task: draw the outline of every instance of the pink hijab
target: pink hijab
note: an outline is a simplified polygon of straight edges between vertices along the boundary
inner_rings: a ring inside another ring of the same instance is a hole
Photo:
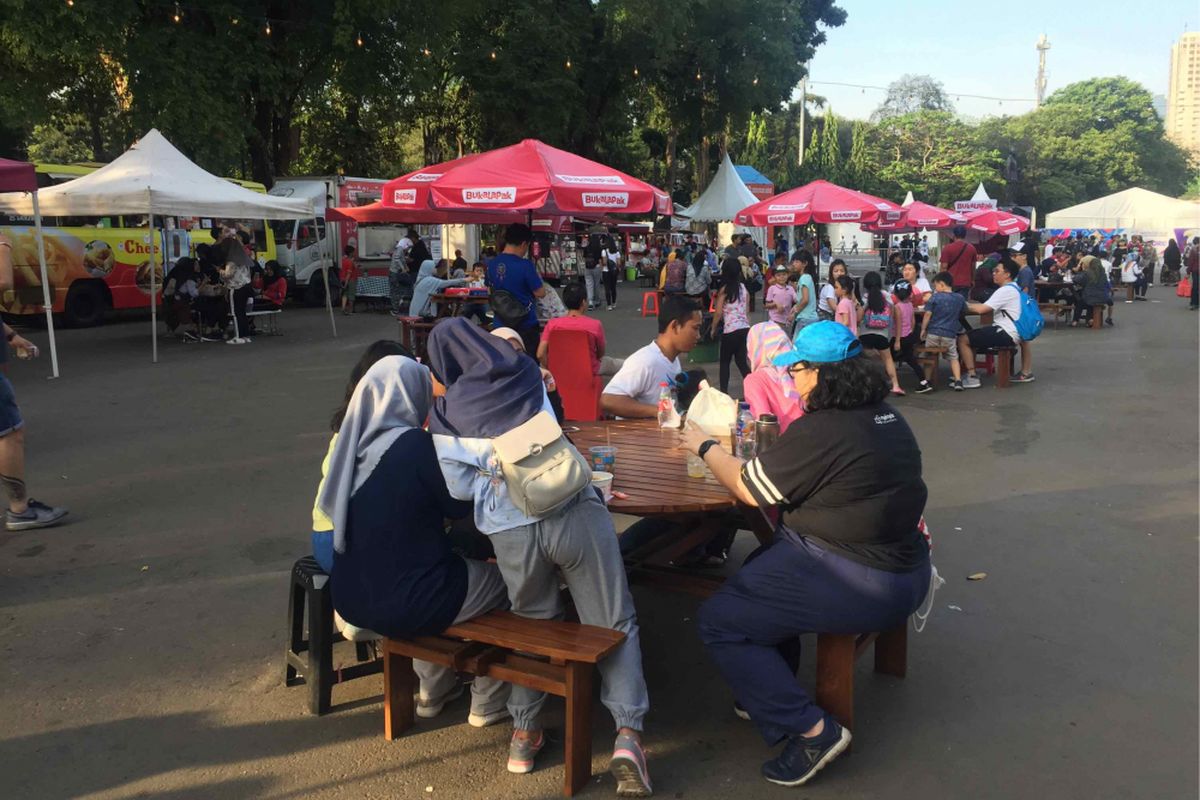
[[[777,384],[786,398],[798,402],[800,397],[791,378],[787,373],[786,369],[774,366],[772,362],[775,357],[793,349],[793,344],[783,329],[773,322],[764,322],[752,326],[749,330],[747,338],[747,349],[752,372],[763,372],[773,383]]]

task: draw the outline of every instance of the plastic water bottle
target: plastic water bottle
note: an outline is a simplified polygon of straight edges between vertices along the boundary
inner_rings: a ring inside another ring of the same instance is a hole
[[[670,424],[675,412],[675,399],[674,390],[668,382],[665,381],[660,383],[660,391],[657,408],[657,417],[660,428],[665,427]]]
[[[737,420],[739,455],[744,459],[748,460],[754,457],[756,437],[755,420],[748,403],[744,402],[739,405],[739,412]]]

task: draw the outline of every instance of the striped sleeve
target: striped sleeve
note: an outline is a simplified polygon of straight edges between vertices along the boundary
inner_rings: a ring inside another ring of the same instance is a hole
[[[741,476],[743,482],[761,507],[778,505],[784,502],[785,497],[768,476],[760,459],[756,457],[743,464]]]

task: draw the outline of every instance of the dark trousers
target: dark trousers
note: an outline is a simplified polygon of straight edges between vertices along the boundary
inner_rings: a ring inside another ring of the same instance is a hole
[[[489,321],[487,315],[488,305],[481,303],[473,303],[465,305],[462,316],[466,318],[476,318],[482,325],[486,326]]]
[[[743,378],[750,374],[750,368],[747,353],[747,340],[749,328],[727,333],[723,333],[720,341],[719,352],[719,382],[721,391],[727,393],[730,379],[730,360],[734,360]]]
[[[1191,281],[1190,306],[1194,308],[1200,305],[1200,278],[1197,274],[1189,273],[1189,277]]]
[[[1134,284],[1135,297],[1145,297],[1149,283],[1149,279],[1144,273],[1143,276],[1137,279]]]
[[[906,337],[900,338],[901,349],[895,356],[895,361],[908,364],[921,383],[925,383],[925,375],[923,367],[917,358],[915,351],[916,346],[920,343],[919,334],[914,325],[914,330]]]
[[[525,352],[532,357],[536,357],[537,350],[540,338],[541,327],[539,323],[534,325],[520,329],[518,332],[520,335],[525,348]]]
[[[809,730],[824,714],[796,679],[794,661],[789,663],[788,650],[794,651],[796,638],[803,633],[850,633],[883,631],[899,626],[922,604],[931,578],[928,562],[909,573],[892,573],[862,565],[804,540],[780,537],[760,550],[698,610],[700,638],[730,686],[738,703],[747,711],[769,746]]]
[[[611,269],[603,272],[603,282],[605,291],[606,305],[615,305],[617,300],[617,269]]]
[[[249,326],[248,317],[246,316],[247,304],[247,300],[253,296],[253,290],[252,285],[248,284],[233,291],[232,296],[233,313],[237,324],[238,334],[243,337],[248,336]]]

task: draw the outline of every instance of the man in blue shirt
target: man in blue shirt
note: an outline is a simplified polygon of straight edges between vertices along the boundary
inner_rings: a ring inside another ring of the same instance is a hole
[[[494,290],[502,290],[509,293],[529,309],[523,323],[513,324],[507,321],[521,336],[527,353],[536,353],[540,335],[540,328],[537,316],[537,299],[545,295],[546,289],[534,265],[527,257],[532,236],[530,228],[522,223],[513,223],[506,227],[503,252],[490,260],[487,270],[487,283]]]
[[[1036,276],[1033,270],[1029,265],[1027,256],[1024,250],[1020,249],[1010,249],[1009,254],[1013,261],[1018,265],[1019,269],[1018,275],[1016,281],[1021,292],[1032,297],[1036,297],[1034,292]]]

